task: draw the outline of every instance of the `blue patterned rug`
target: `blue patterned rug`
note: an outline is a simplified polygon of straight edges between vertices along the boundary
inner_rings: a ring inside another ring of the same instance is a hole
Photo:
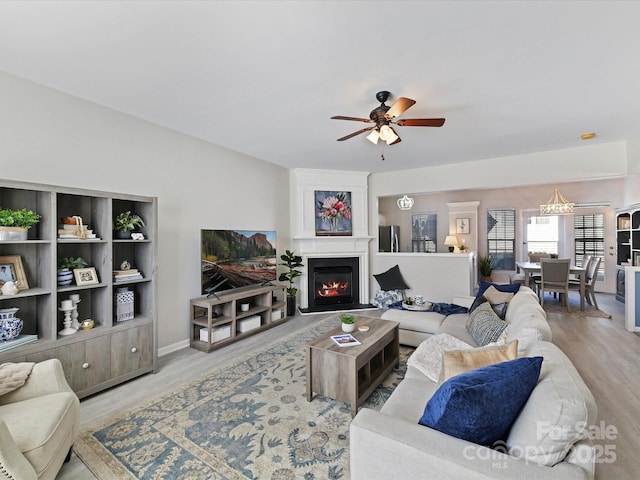
[[[292,480],[349,479],[349,428],[351,417],[348,405],[317,394],[311,403],[306,401],[305,364],[305,345],[319,335],[339,325],[338,316],[332,316],[286,338],[282,341],[211,372],[202,378],[83,432],[74,446],[75,453],[99,479],[239,479]],[[402,347],[400,367],[392,372],[365,403],[365,407],[379,409],[403,377],[406,367],[406,359],[413,349]]]

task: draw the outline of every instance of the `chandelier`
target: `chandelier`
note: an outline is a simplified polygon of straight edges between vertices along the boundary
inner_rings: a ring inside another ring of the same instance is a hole
[[[400,210],[410,210],[414,204],[414,200],[405,194],[403,197],[397,200],[397,204]]]
[[[565,215],[574,213],[574,208],[575,204],[573,202],[569,202],[560,192],[558,188],[555,188],[554,193],[551,197],[546,204],[540,205],[540,215]]]

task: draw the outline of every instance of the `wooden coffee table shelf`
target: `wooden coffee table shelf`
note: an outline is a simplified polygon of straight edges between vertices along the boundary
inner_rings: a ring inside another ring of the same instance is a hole
[[[355,331],[351,334],[360,341],[361,345],[346,347],[338,347],[330,337],[344,333],[339,327],[318,337],[307,345],[307,363],[306,368],[307,380],[307,400],[312,401],[314,392],[350,404],[352,417],[356,414],[358,408],[392,370],[399,365],[399,342],[398,323],[364,316],[356,316],[356,325],[367,325],[371,328],[366,332]]]

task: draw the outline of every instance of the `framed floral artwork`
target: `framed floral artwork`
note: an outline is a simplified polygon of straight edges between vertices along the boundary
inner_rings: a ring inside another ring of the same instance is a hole
[[[315,222],[316,236],[352,236],[351,199],[351,192],[337,191],[315,191]]]

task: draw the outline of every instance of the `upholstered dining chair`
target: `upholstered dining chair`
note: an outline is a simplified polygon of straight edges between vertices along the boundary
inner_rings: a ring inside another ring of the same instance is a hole
[[[569,304],[568,300],[569,286],[570,259],[559,259],[541,258],[541,271],[540,280],[536,282],[537,289],[540,300],[542,306],[544,306],[544,292],[560,293],[560,299],[569,311]]]
[[[587,266],[585,275],[585,298],[588,304],[593,306],[597,309],[599,309],[595,295],[595,285],[597,278],[599,266],[601,262],[601,257],[592,257]],[[572,290],[580,290],[580,279],[569,279],[569,288]]]

